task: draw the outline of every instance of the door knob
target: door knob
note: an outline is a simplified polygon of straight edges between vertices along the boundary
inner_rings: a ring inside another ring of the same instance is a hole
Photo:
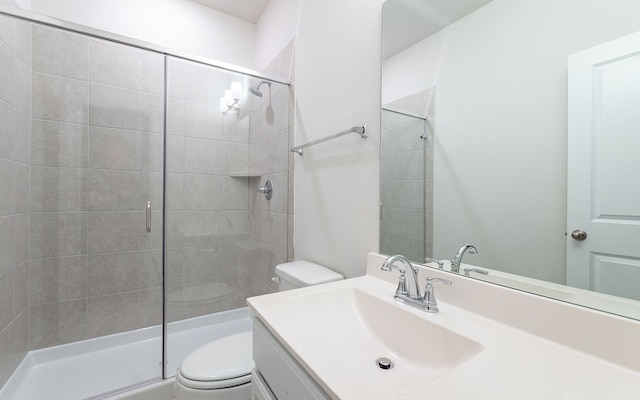
[[[587,238],[587,234],[585,231],[578,229],[575,230],[571,232],[571,236],[574,240],[581,241],[585,240]]]

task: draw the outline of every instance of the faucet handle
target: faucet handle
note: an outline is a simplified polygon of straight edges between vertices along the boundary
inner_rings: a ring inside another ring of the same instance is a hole
[[[425,257],[424,262],[426,263],[430,263],[432,262],[437,264],[439,269],[443,269],[444,264],[443,261],[427,257]]]
[[[464,275],[469,277],[471,272],[475,272],[480,274],[487,275],[490,273],[484,269],[476,268],[465,267],[464,270]]]
[[[406,285],[406,271],[403,269],[399,269],[400,273],[399,279],[398,282],[398,286],[396,290],[396,295],[403,296],[408,296],[409,292]]]
[[[454,283],[450,280],[439,278],[427,277],[426,280],[425,292],[423,298],[425,311],[435,313],[439,311],[437,304],[433,283],[436,282],[442,283],[446,285],[451,285]]]
[[[432,284],[435,282],[443,283],[443,284],[451,286],[453,283],[453,282],[447,279],[439,278],[428,277],[426,278],[427,284],[427,286],[431,286],[432,288]]]

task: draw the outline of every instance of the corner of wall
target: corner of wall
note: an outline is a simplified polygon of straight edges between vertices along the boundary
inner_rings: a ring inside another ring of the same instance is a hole
[[[254,203],[251,233],[256,249],[253,253],[252,270],[252,293],[256,295],[277,291],[277,286],[271,279],[275,274],[275,266],[293,258],[293,176],[291,153],[289,147],[294,126],[293,111],[295,92],[292,86],[272,83],[268,95],[258,100],[252,113],[253,123],[253,132],[251,144],[251,165],[259,169],[261,177],[253,180],[251,187],[253,193],[269,179],[275,187],[272,199],[268,201],[259,194]],[[288,77],[295,77],[294,67],[295,41],[291,40],[262,71],[275,76]],[[269,118],[269,115],[279,115],[281,118]]]
[[[3,60],[10,60],[10,71],[4,71],[0,88],[0,105],[4,124],[8,118],[12,123],[0,133],[0,142],[4,145],[0,152],[0,183],[3,193],[0,205],[0,388],[7,381],[29,350],[30,309],[29,288],[30,263],[29,244],[30,218],[29,196],[31,137],[29,130],[31,113],[31,23],[2,16],[0,20],[2,34],[0,34],[0,51]]]

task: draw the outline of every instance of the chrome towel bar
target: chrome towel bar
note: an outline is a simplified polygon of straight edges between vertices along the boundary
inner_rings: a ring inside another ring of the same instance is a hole
[[[290,151],[303,155],[303,149],[323,142],[331,140],[336,138],[350,133],[354,133],[358,134],[362,139],[367,138],[367,132],[366,124],[362,126],[355,126],[351,128],[323,138],[319,139],[291,148]]]

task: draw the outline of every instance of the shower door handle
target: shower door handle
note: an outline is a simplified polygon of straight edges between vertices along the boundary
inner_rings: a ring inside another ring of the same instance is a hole
[[[147,201],[146,206],[146,232],[149,233],[151,232],[151,202],[149,201]]]

